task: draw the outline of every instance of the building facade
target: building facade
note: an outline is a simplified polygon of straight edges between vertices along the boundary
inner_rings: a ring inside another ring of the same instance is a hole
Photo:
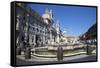
[[[87,43],[93,44],[97,44],[97,23],[94,24],[88,29],[86,33],[83,34],[80,38],[80,40],[82,40],[86,42]]]
[[[54,23],[53,19],[53,15],[52,10],[50,10],[46,9],[44,14],[41,16],[34,10],[30,8],[27,4],[19,3],[17,3],[16,6],[16,46],[23,49],[27,47],[28,46],[32,47],[31,48],[44,46],[53,45],[57,42],[59,43],[59,39],[60,35],[59,30],[60,30],[59,25],[58,21],[57,24],[56,28],[53,27],[53,23]]]

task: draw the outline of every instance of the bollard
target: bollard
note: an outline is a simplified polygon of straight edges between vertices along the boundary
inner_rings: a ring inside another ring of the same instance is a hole
[[[57,59],[58,61],[62,61],[63,59],[63,48],[60,46],[58,46],[57,51]]]
[[[25,59],[31,59],[31,51],[29,47],[27,47],[25,53]]]
[[[16,54],[19,55],[21,55],[21,48],[19,46],[16,50]]]
[[[87,55],[91,55],[91,48],[88,44],[87,47]]]

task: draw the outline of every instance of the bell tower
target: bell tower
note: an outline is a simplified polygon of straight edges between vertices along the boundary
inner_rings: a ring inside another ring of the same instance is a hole
[[[46,23],[51,25],[52,27],[53,21],[53,14],[51,9],[50,11],[47,7],[45,10],[45,13],[41,16],[45,19],[44,20]]]
[[[56,26],[57,36],[56,40],[58,44],[60,41],[59,36],[60,38],[60,29],[59,24],[59,20],[56,21]]]
[[[51,45],[52,41],[52,32],[53,20],[53,14],[51,9],[50,11],[47,7],[45,10],[45,12],[42,17],[43,17],[44,21],[44,23],[48,24],[49,26],[50,37],[49,35],[50,39],[49,41]]]

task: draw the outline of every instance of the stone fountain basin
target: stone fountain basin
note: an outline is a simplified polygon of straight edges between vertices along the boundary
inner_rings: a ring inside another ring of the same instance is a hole
[[[32,52],[33,57],[34,56],[48,58],[56,58],[57,54],[57,50],[49,50],[48,47],[38,47],[31,50]],[[86,54],[86,52],[82,49],[78,48],[80,49],[73,49],[67,50],[63,50],[63,57],[73,56],[81,54]]]

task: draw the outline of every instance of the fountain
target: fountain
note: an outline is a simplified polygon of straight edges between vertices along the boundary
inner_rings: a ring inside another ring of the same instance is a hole
[[[63,57],[66,57],[80,54],[86,54],[86,51],[84,50],[84,46],[81,45],[81,46],[76,45],[78,46],[74,45],[66,45],[68,44],[64,45],[50,45],[46,47],[38,47],[31,50],[32,52],[33,57],[34,56],[48,58],[57,58],[58,48],[60,46],[62,47],[63,53]]]

